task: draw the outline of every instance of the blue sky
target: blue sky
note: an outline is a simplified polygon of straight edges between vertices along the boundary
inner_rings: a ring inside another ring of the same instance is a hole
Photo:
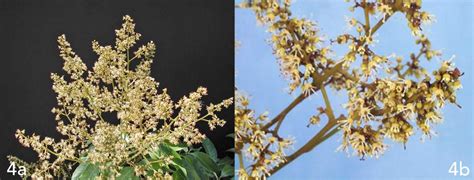
[[[434,128],[439,135],[421,143],[419,130],[410,138],[405,151],[402,144],[393,143],[387,140],[390,147],[380,159],[369,158],[361,162],[358,157],[350,156],[343,152],[335,152],[336,148],[340,145],[341,134],[337,134],[326,141],[309,153],[302,156],[271,177],[271,179],[402,179],[422,178],[427,179],[456,179],[461,178],[448,173],[448,169],[453,162],[460,161],[471,170],[470,176],[465,178],[472,178],[474,173],[473,138],[473,85],[473,34],[472,30],[473,18],[473,6],[471,0],[425,0],[422,9],[436,15],[437,22],[423,28],[431,41],[434,49],[439,49],[443,51],[443,59],[449,59],[452,55],[456,56],[454,62],[465,74],[462,78],[463,89],[458,92],[458,103],[464,107],[460,109],[453,105],[449,104],[442,110],[444,117],[444,122]],[[266,41],[269,37],[265,27],[257,25],[254,14],[250,10],[244,9],[236,9],[235,22],[235,38],[242,43],[240,47],[236,52],[236,86],[251,97],[251,107],[260,112],[269,111],[271,117],[278,113],[292,101],[297,93],[290,95],[286,93],[287,81],[282,78],[270,45]],[[296,0],[292,5],[292,10],[294,17],[303,17],[315,20],[322,33],[329,39],[347,31],[345,17],[361,17],[360,12],[351,13],[347,10],[350,5],[342,0]],[[414,43],[415,39],[411,36],[403,16],[399,14],[390,19],[378,32],[376,37],[379,41],[374,49],[378,53],[387,55],[394,53],[408,57],[409,53],[418,51],[418,47]],[[318,93],[302,103],[289,114],[281,129],[282,134],[295,138],[296,142],[293,149],[288,152],[293,152],[311,138],[322,126],[306,127],[309,117],[316,113],[316,107],[323,105],[322,96]],[[344,113],[342,106],[347,100],[344,92],[330,92],[331,102],[336,113]],[[430,68],[438,67],[442,60],[434,60],[426,65]],[[334,47],[336,54],[340,55],[346,47]]]

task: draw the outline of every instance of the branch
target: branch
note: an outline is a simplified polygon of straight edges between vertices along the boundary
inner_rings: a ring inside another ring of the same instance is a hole
[[[331,68],[328,68],[323,71],[322,75],[316,73],[316,72],[312,74],[312,78],[314,79],[313,84],[313,86],[318,87],[320,87],[322,83],[328,79],[337,72],[341,69],[344,61],[341,61],[336,64],[336,65]]]
[[[285,119],[286,114],[287,114],[292,110],[289,110],[282,119],[278,120],[277,122],[278,122],[275,128],[272,132],[273,135],[278,135],[279,127],[280,129],[281,125]],[[320,90],[320,89],[318,86],[314,91],[313,93],[313,91],[306,97],[308,97],[314,93]],[[327,85],[333,81],[331,80],[329,81],[328,81],[321,86],[323,87]]]
[[[346,71],[341,69],[341,70],[337,71],[346,78],[350,80],[356,82],[354,83],[359,83],[364,87],[372,89],[374,84],[372,82],[371,84],[364,82],[361,81],[357,78],[350,74]]]
[[[275,173],[300,156],[310,151],[322,142],[337,132],[337,130],[335,130],[333,128],[337,125],[337,121],[345,118],[344,116],[340,116],[340,117],[332,121],[330,119],[328,122],[318,133],[303,146],[294,153],[289,156],[287,156],[286,161],[273,169],[272,168],[269,172],[270,174],[274,174]],[[332,128],[333,130],[331,131],[330,131]]]
[[[369,10],[368,11],[366,0],[363,1],[364,7],[365,23],[364,27],[366,34],[366,36],[369,36],[370,32],[369,34],[370,30],[370,25]]]
[[[413,65],[416,61],[419,61],[419,59],[423,53],[424,53],[423,48],[422,48],[414,59],[412,59],[412,61]],[[409,72],[411,72],[409,71],[413,69],[412,66],[408,66],[408,67],[403,74],[399,75],[400,78],[405,78],[406,74],[407,76]],[[409,65],[408,62],[407,64]]]
[[[241,169],[245,169],[243,160],[243,156],[242,153],[238,153],[239,164],[239,168]]]
[[[326,91],[325,87],[322,84],[321,89],[321,90],[325,103],[326,107],[326,111],[325,109],[327,116],[328,114],[329,120],[330,121],[334,121],[335,119],[335,117],[330,103],[329,98]]]
[[[277,122],[283,120],[290,111],[305,99],[306,99],[307,96],[302,93],[303,94],[301,94],[281,112],[273,119],[262,127],[262,130],[266,130]]]
[[[374,26],[370,32],[371,35],[372,33],[372,35],[386,22],[391,16],[390,14],[386,14],[383,18],[379,20],[377,24]]]
[[[312,84],[317,88],[314,91],[307,95],[301,94],[289,105],[273,119],[262,127],[262,130],[266,131],[272,126],[276,123],[283,120],[290,111],[299,104],[305,99],[310,96],[315,92],[319,91],[321,86],[321,84],[327,85],[330,81],[323,83],[329,78],[336,73],[339,72],[342,67],[343,61],[341,61],[334,66],[323,71],[323,75],[318,75],[315,73],[312,74],[312,77],[314,80]]]

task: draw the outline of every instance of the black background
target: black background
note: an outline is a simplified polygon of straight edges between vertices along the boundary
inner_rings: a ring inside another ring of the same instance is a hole
[[[61,33],[66,35],[74,50],[90,68],[97,57],[91,48],[91,40],[97,40],[102,45],[113,45],[115,36],[114,30],[120,28],[122,16],[128,14],[135,20],[137,32],[142,34],[140,45],[152,40],[157,44],[157,56],[152,66],[152,76],[159,82],[161,88],[166,87],[174,101],[201,86],[208,87],[209,96],[204,99],[204,103],[215,102],[233,96],[234,78],[233,51],[234,47],[233,1],[213,0],[200,1],[152,0],[125,1],[119,0],[67,0],[33,0],[29,1],[17,0],[6,1],[0,0],[0,92],[1,96],[0,111],[0,177],[10,179],[6,172],[8,166],[7,155],[14,155],[29,161],[36,160],[36,154],[33,150],[21,146],[14,137],[15,129],[26,129],[27,134],[34,133],[44,136],[58,137],[55,127],[54,115],[50,111],[56,104],[55,94],[51,88],[50,72],[55,72],[63,74],[62,61],[59,57],[56,40]],[[224,136],[234,131],[232,107],[221,114],[228,121],[225,126],[210,133],[203,124],[201,128],[215,143],[221,157],[225,155],[234,157],[224,151],[233,147],[234,141]]]

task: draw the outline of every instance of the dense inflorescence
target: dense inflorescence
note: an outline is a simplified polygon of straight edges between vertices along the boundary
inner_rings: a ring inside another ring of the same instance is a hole
[[[38,162],[28,165],[28,175],[35,179],[49,178],[61,176],[69,176],[68,172],[75,164],[86,162],[97,165],[101,170],[108,170],[109,174],[102,174],[103,178],[109,178],[119,176],[120,169],[125,165],[134,168],[136,176],[143,176],[150,163],[137,163],[162,143],[177,144],[183,142],[190,146],[201,142],[206,137],[195,127],[198,122],[206,122],[211,130],[226,123],[215,114],[233,103],[233,98],[225,100],[220,103],[204,106],[201,101],[202,97],[208,94],[206,88],[202,87],[182,98],[177,102],[173,102],[165,89],[160,90],[156,81],[150,74],[156,46],[152,41],[140,47],[131,55],[131,49],[142,36],[135,32],[135,24],[129,15],[123,17],[122,27],[116,31],[116,45],[101,46],[97,41],[92,41],[92,49],[99,56],[91,71],[73,51],[64,34],[58,37],[60,55],[64,61],[63,68],[67,74],[67,78],[52,72],[53,89],[57,96],[58,106],[51,110],[56,115],[57,131],[66,138],[58,140],[48,137],[41,138],[37,135],[26,135],[24,130],[17,130],[16,136],[21,144],[31,148],[39,154]],[[157,171],[153,173],[154,178],[171,178],[170,173]],[[104,114],[115,114],[120,123],[116,124],[104,118]],[[170,157],[164,156],[158,158],[160,163],[171,163]],[[10,160],[26,164],[11,156]],[[206,112],[203,116],[202,111]]]
[[[307,19],[301,18],[292,18],[291,13],[289,9],[290,1],[286,0],[282,3],[269,0],[271,1],[254,1],[250,4],[242,4],[243,7],[247,6],[253,9],[257,16],[258,21],[261,23],[269,26],[269,32],[271,33],[271,37],[270,41],[274,49],[274,54],[279,60],[280,68],[283,75],[290,79],[289,90],[291,92],[300,87],[309,92],[314,88],[310,81],[311,79],[310,75],[316,71],[314,60],[318,59],[322,65],[327,65],[328,61],[326,56],[330,53],[330,49],[327,47],[321,47],[323,40],[318,31],[315,27],[315,23]]]
[[[441,51],[432,49],[431,42],[422,30],[423,25],[432,23],[435,16],[421,10],[422,0],[362,0],[346,1],[351,3],[350,11],[361,11],[365,19],[347,18],[349,32],[341,34],[328,41],[322,41],[325,39],[311,20],[292,16],[290,9],[290,1],[264,0],[253,0],[241,3],[237,7],[253,9],[259,22],[267,27],[271,35],[270,42],[283,74],[290,79],[289,92],[301,91],[301,95],[271,121],[261,122],[247,114],[240,119],[247,120],[236,125],[236,131],[240,128],[252,129],[252,131],[242,131],[242,138],[259,132],[266,139],[279,138],[278,130],[287,113],[307,97],[319,91],[322,93],[326,107],[316,107],[318,113],[310,117],[308,125],[319,124],[323,114],[327,116],[327,123],[315,137],[293,154],[285,157],[279,157],[277,163],[268,169],[258,168],[259,173],[254,173],[255,167],[249,173],[241,167],[241,177],[257,177],[268,176],[300,155],[307,152],[336,132],[342,130],[342,142],[339,149],[345,151],[353,148],[353,153],[361,158],[370,157],[379,157],[388,147],[383,139],[387,138],[405,145],[418,128],[424,137],[430,137],[434,132],[432,126],[442,122],[441,108],[448,102],[456,105],[456,90],[462,87],[460,80],[462,72],[455,67],[451,59],[442,61],[441,66],[429,73],[430,68],[423,67],[423,57],[429,63],[434,58],[441,59]],[[406,60],[402,55],[389,54],[380,54],[374,51],[376,32],[396,13],[403,14],[416,44],[420,47],[418,52],[410,54]],[[347,92],[348,101],[343,107],[348,111],[336,117],[332,110],[326,90],[326,85],[336,91]],[[263,150],[258,154],[252,154],[252,167],[259,165],[263,162],[273,162]],[[347,46],[347,50],[337,61],[329,45]],[[235,140],[242,148],[246,145],[265,147],[265,143],[256,142],[244,138]],[[253,113],[242,101],[237,101],[240,115],[244,112]],[[275,149],[285,149],[285,145]]]
[[[237,91],[235,97],[236,98],[235,115],[235,131],[236,153],[242,161],[244,153],[250,159],[255,162],[250,169],[251,169],[249,174],[241,166],[238,173],[241,178],[269,176],[269,170],[281,163],[284,162],[285,155],[284,150],[292,145],[292,140],[283,138],[276,136],[270,136],[262,129],[261,124],[268,121],[268,116],[266,112],[256,116],[255,112],[248,107],[250,103],[248,97]]]

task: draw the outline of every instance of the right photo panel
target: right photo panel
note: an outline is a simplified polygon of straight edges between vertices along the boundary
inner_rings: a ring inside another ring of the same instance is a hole
[[[473,62],[473,2],[467,0],[267,0],[235,0],[235,179],[242,179],[409,179],[472,179],[473,157]]]

